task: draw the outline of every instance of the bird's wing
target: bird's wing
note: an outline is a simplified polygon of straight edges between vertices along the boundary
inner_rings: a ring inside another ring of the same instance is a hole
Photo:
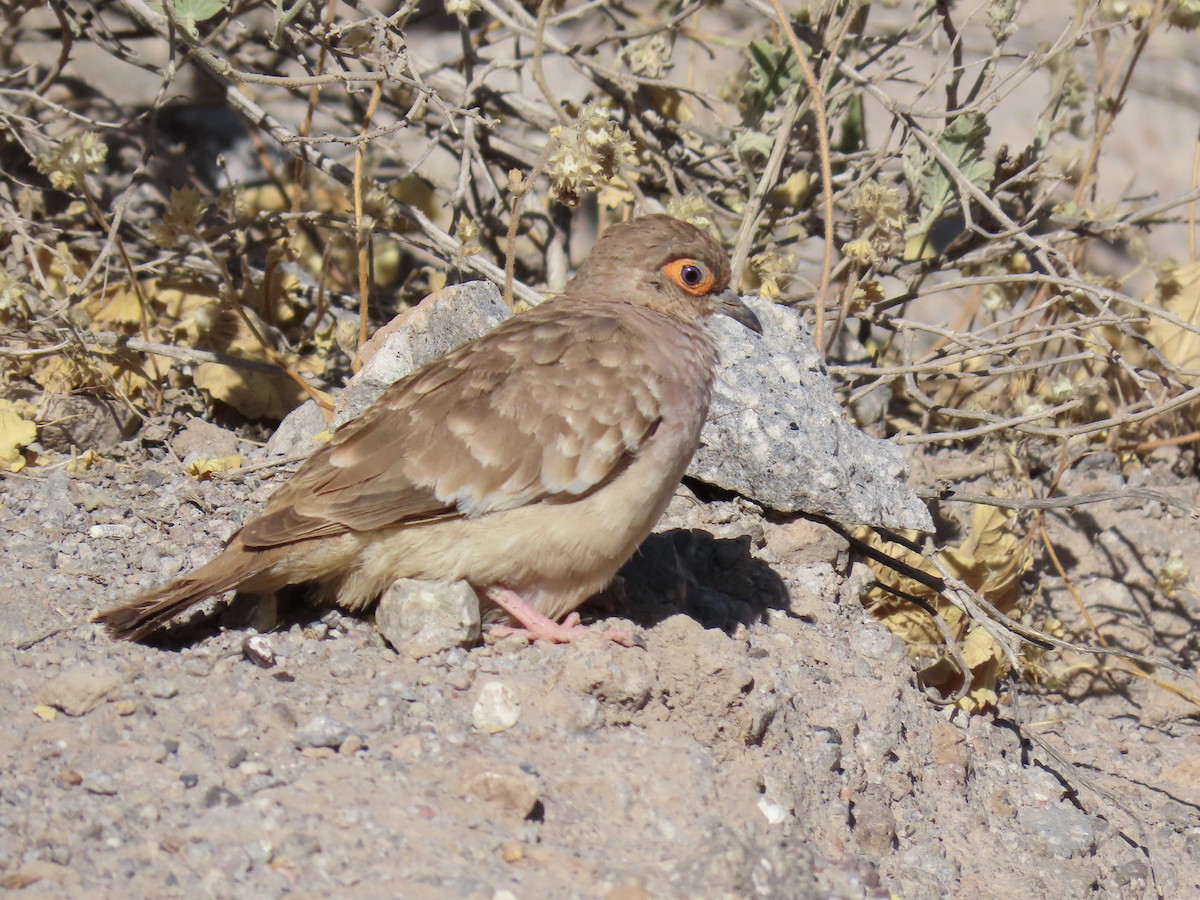
[[[536,502],[568,502],[593,492],[625,469],[662,420],[660,398],[654,371],[630,345],[635,338],[620,316],[583,312],[560,299],[515,318],[483,338],[433,362],[393,384],[365,414],[343,426],[271,500],[263,514],[246,525],[240,537],[249,548],[267,548],[312,538],[515,508]]]

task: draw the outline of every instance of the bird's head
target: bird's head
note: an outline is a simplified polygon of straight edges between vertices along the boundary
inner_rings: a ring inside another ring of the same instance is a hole
[[[637,304],[689,321],[702,321],[714,314],[725,314],[759,334],[762,330],[759,320],[730,287],[730,263],[727,255],[719,243],[705,232],[685,222],[666,215],[650,215],[612,226],[601,236],[567,288],[566,293],[579,298],[602,297]]]

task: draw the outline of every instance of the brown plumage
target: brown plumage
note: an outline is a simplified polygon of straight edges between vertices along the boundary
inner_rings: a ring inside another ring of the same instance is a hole
[[[466,580],[535,637],[569,641],[579,617],[558,621],[606,585],[653,528],[696,449],[709,404],[718,351],[702,322],[714,313],[725,313],[758,331],[758,321],[730,290],[728,258],[716,241],[690,225],[665,216],[650,216],[608,229],[563,293],[394,383],[363,415],[341,427],[230,541],[219,557],[187,575],[97,616],[117,638],[139,639],[206,598],[233,589],[264,594],[300,582],[317,582],[325,598],[353,611],[368,606],[397,578]]]

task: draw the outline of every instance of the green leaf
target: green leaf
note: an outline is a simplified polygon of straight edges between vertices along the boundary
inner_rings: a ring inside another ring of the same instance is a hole
[[[764,159],[770,156],[773,145],[773,139],[763,132],[752,130],[738,132],[735,138],[735,149],[739,156],[744,158],[752,156],[758,156]]]
[[[927,248],[929,231],[959,197],[959,188],[955,179],[930,151],[914,140],[904,160],[904,169],[910,189],[919,199],[918,224],[909,237],[907,254],[910,258],[924,254],[919,251]],[[957,117],[940,133],[934,136],[938,148],[967,182],[980,189],[988,188],[994,175],[994,165],[984,157],[985,139],[991,130],[984,117],[976,113],[966,113]]]
[[[780,47],[766,41],[751,41],[748,48],[750,58],[747,84],[743,93],[742,103],[746,124],[753,126],[774,106],[787,89],[802,82],[802,71],[790,47]]]
[[[174,5],[175,13],[181,24],[190,32],[194,34],[196,23],[204,21],[217,15],[226,9],[230,4],[230,0],[175,0]],[[165,12],[162,3],[151,0],[148,5],[160,12]]]

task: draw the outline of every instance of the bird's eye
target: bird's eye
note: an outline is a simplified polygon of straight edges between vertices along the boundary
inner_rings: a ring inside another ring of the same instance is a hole
[[[713,272],[707,264],[697,259],[686,258],[674,260],[663,267],[663,271],[669,279],[686,292],[695,296],[702,296],[713,290],[715,279]]]

